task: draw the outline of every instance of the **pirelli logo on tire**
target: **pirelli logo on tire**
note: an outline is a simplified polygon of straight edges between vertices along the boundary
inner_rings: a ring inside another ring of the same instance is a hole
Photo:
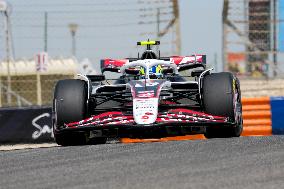
[[[233,94],[237,93],[236,92],[236,81],[237,80],[233,79],[232,84],[233,90]]]

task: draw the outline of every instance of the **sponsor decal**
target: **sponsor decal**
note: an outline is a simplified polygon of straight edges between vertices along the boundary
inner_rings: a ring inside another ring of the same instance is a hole
[[[137,95],[138,98],[153,98],[155,95],[154,91],[139,91]]]
[[[146,87],[156,86],[159,85],[159,82],[146,82]],[[137,83],[135,84],[135,88],[138,88],[145,87],[145,81],[143,85],[142,81],[141,83]]]
[[[49,133],[47,134],[51,134],[52,139],[54,137],[53,133],[52,128],[47,125],[43,125],[43,126],[38,123],[41,119],[48,118],[49,118],[52,116],[48,113],[44,113],[36,117],[32,120],[32,124],[37,130],[32,133],[32,137],[33,139],[37,139],[44,134]]]
[[[154,98],[148,97],[150,98],[140,99],[134,99],[133,104],[133,111],[134,119],[137,124],[150,124],[155,122],[157,118],[158,112],[158,98]],[[154,96],[154,94],[150,94],[149,96]]]

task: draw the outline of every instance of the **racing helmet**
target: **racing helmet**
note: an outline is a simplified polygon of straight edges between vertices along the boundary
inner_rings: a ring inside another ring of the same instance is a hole
[[[142,60],[147,59],[157,59],[157,55],[151,50],[147,50],[142,54],[141,58]]]

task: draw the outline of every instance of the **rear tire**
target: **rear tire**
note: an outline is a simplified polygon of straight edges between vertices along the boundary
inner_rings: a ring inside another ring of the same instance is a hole
[[[54,116],[53,128],[54,132],[54,137],[57,144],[65,146],[74,145],[81,145],[86,144],[86,137],[84,132],[61,133],[57,132],[65,123],[69,123],[84,120],[88,114],[87,103],[87,99],[88,91],[86,82],[80,80],[70,79],[65,80],[59,80],[55,87],[53,108]]]
[[[238,79],[231,73],[225,72],[220,73],[215,73],[208,75],[204,77],[203,88],[203,104],[205,112],[213,115],[220,116],[229,117],[236,124],[232,126],[216,127],[208,127],[206,130],[205,134],[204,134],[206,138],[218,138],[239,137],[243,129],[242,110],[241,98],[240,85]]]

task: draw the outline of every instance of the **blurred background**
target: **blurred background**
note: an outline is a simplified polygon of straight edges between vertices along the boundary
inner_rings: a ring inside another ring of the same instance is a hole
[[[161,41],[161,56],[201,54],[206,54],[208,67],[214,67],[216,72],[227,71],[233,72],[240,77],[243,96],[247,97],[266,96],[284,96],[284,0],[119,0],[48,0],[12,0],[6,1],[0,0],[0,107],[50,106],[52,104],[53,90],[55,84],[59,79],[72,78],[78,73],[89,74],[100,74],[100,59],[107,58],[114,58],[137,57],[137,52],[143,51],[136,46],[136,42],[149,39]]]

